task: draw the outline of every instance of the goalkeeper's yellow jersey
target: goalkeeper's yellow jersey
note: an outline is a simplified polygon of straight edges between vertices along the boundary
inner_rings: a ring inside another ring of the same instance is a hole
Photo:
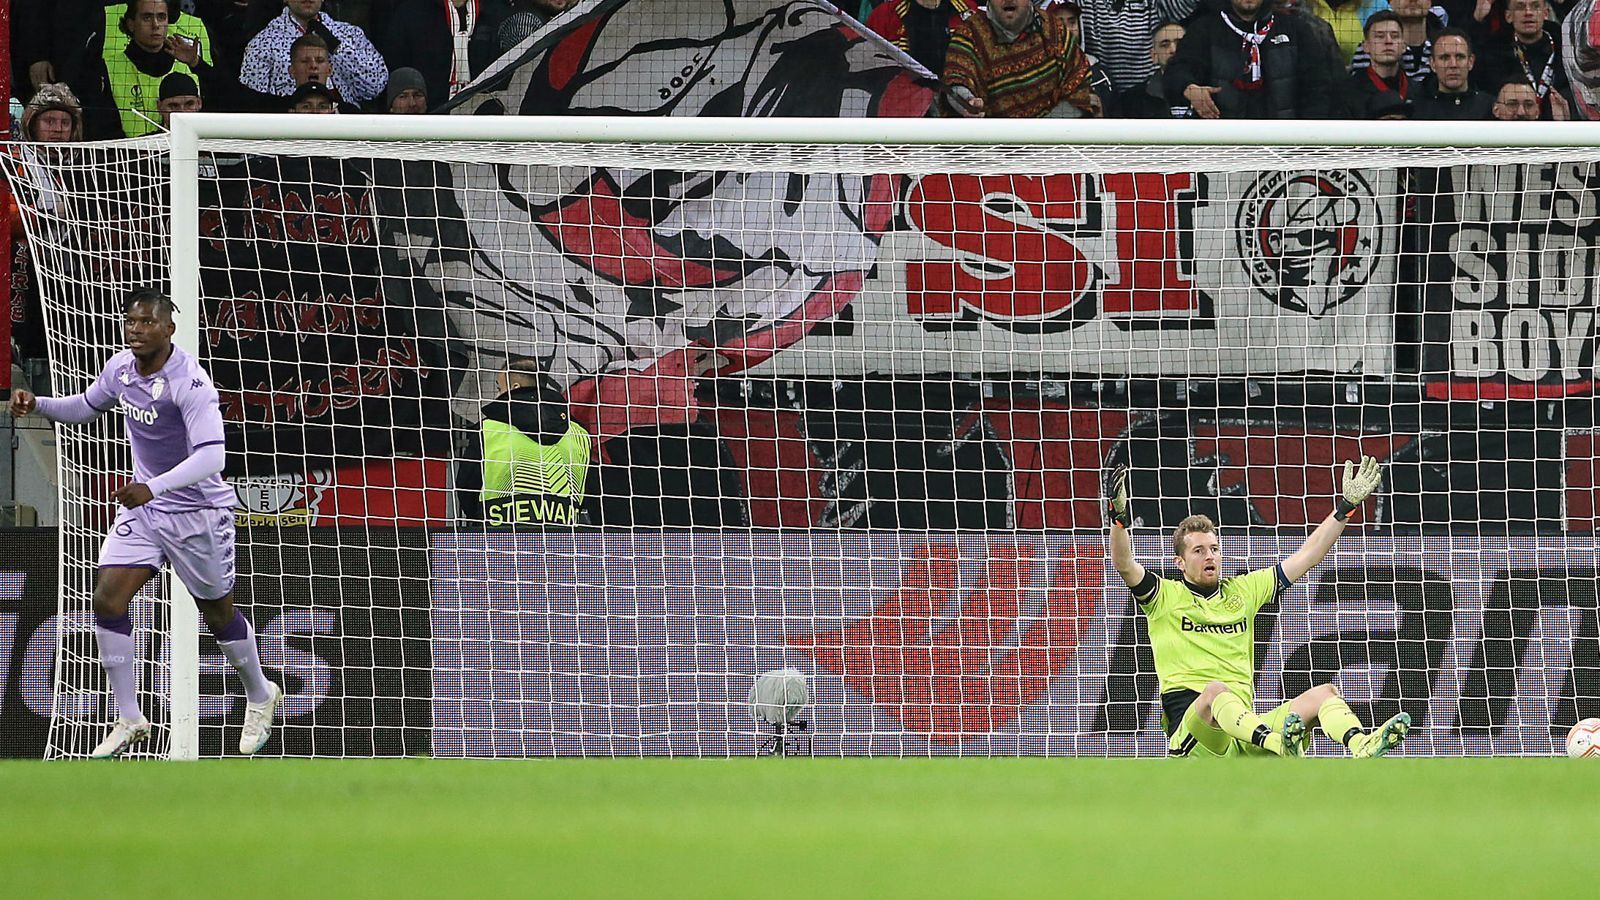
[[[1212,681],[1220,681],[1248,705],[1253,701],[1254,649],[1254,619],[1258,611],[1289,585],[1278,566],[1222,580],[1214,594],[1203,596],[1193,590],[1185,581],[1162,578],[1147,599],[1137,598],[1148,619],[1148,628],[1161,693],[1183,689],[1200,692]]]

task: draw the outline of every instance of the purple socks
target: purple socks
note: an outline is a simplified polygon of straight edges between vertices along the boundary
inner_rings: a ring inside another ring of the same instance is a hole
[[[127,614],[120,617],[104,617],[95,614],[95,631],[102,665],[110,683],[119,718],[133,720],[142,718],[137,695],[136,653],[131,619]],[[252,627],[239,611],[235,610],[234,616],[226,626],[213,632],[225,656],[241,677],[249,703],[263,703],[271,697],[271,687],[262,670]]]
[[[131,618],[126,614],[119,617],[104,617],[95,614],[96,636],[102,665],[110,683],[119,719],[138,720],[143,717],[139,707],[137,694],[136,653]]]
[[[271,687],[262,670],[253,631],[249,623],[236,608],[234,616],[223,628],[212,630],[222,652],[238,673],[244,685],[248,703],[263,703],[271,697]]]

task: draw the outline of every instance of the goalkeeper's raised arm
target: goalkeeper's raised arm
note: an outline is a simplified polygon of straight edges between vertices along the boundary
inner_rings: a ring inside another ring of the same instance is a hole
[[[1134,558],[1131,541],[1128,531],[1133,521],[1129,509],[1128,468],[1123,464],[1112,471],[1107,490],[1107,515],[1111,522],[1110,548],[1113,565],[1129,588],[1138,588],[1146,576],[1145,569]]]
[[[1343,532],[1350,518],[1380,485],[1382,474],[1380,465],[1374,457],[1362,456],[1359,462],[1346,460],[1340,496],[1336,498],[1335,509],[1306,540],[1295,553],[1283,560],[1281,567],[1289,582],[1297,581],[1308,571],[1322,561]]]

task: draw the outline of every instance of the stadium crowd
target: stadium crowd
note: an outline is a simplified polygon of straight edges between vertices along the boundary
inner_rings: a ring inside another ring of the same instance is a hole
[[[1563,120],[1572,118],[1573,100],[1564,63],[1561,22],[1573,4],[1538,0],[1362,0],[1014,0],[993,0],[981,9],[975,0],[870,0],[862,4],[867,24],[943,78],[945,112],[962,116],[1103,116],[1133,118],[1258,118]]]
[[[13,96],[27,105],[48,85],[60,85],[44,94],[45,102],[81,120],[83,139],[94,140],[140,136],[160,130],[171,112],[200,110],[282,112],[353,111],[419,113],[442,104],[501,55],[575,3],[570,0],[14,0],[12,18]]]
[[[1116,117],[1563,119],[1573,115],[1560,24],[1571,3],[1555,0],[1296,0],[992,0],[862,0],[853,13],[944,81],[943,112],[969,116],[1102,115]],[[576,0],[15,0],[12,21],[13,94],[20,104],[67,113],[88,140],[141,136],[161,129],[165,116],[179,110],[421,113],[439,107],[497,59]]]

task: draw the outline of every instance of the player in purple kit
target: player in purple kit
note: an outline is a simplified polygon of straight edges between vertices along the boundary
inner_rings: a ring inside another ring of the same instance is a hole
[[[150,724],[139,708],[136,690],[135,651],[129,607],[134,596],[165,561],[187,587],[224,654],[243,680],[248,700],[239,750],[253,755],[266,744],[284,691],[264,677],[251,625],[233,606],[235,535],[233,517],[234,493],[220,478],[225,462],[224,436],[217,391],[199,361],[173,343],[172,301],[160,291],[146,289],[133,292],[125,302],[124,334],[130,348],[115,354],[85,393],[59,398],[37,398],[25,389],[12,392],[9,410],[17,418],[35,411],[54,422],[81,424],[115,408],[122,411],[133,453],[134,479],[114,494],[121,507],[101,550],[93,608],[102,665],[112,686],[118,717],[109,735],[91,752],[95,759],[118,756],[150,735]]]

